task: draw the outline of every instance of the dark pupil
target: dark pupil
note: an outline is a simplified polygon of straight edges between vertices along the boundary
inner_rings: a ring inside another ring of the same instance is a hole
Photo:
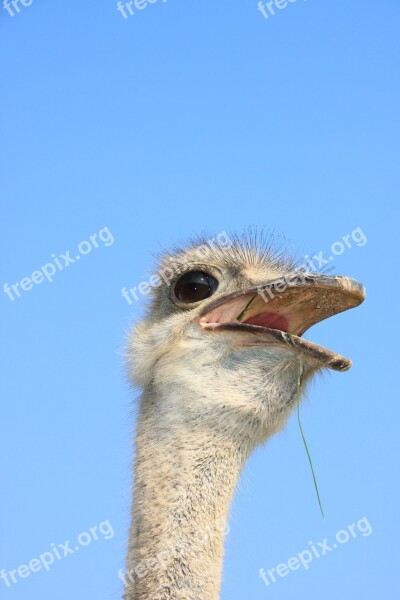
[[[208,274],[200,271],[193,271],[185,274],[179,279],[175,287],[175,293],[178,299],[183,302],[192,303],[208,298],[214,293],[218,286],[218,282],[215,278]]]

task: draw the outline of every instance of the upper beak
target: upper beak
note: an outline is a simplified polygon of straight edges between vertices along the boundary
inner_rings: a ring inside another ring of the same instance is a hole
[[[301,339],[302,334],[313,325],[329,317],[359,305],[365,299],[365,289],[360,283],[347,277],[307,274],[302,276],[294,275],[278,280],[268,281],[262,284],[216,298],[200,314],[200,324],[205,329],[215,331],[235,331],[242,334],[240,345],[289,344],[294,351],[301,352],[324,366],[337,370],[347,370],[351,365],[351,361],[322,347]]]

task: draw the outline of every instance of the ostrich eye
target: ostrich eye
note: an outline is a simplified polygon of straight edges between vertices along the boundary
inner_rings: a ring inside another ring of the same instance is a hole
[[[212,276],[207,273],[199,271],[190,271],[183,275],[177,282],[175,286],[175,296],[181,301],[187,303],[194,303],[205,299],[214,294],[218,286],[218,281]]]

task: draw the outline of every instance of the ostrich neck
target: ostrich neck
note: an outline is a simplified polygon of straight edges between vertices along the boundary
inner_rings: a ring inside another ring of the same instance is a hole
[[[223,556],[223,546],[229,506],[244,462],[248,455],[245,442],[240,442],[240,436],[232,436],[221,415],[210,417],[206,410],[202,418],[189,411],[200,399],[175,389],[175,397],[171,398],[149,389],[143,393],[137,425],[134,499],[126,575],[125,600],[217,600],[219,596]]]

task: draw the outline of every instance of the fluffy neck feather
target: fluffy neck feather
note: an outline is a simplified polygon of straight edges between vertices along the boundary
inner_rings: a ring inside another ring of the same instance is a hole
[[[167,397],[161,398],[155,390],[146,389],[141,399],[136,442],[135,479],[133,519],[129,543],[126,600],[218,600],[223,556],[223,546],[228,510],[242,467],[249,453],[249,445],[245,435],[236,435],[225,426],[211,428],[204,417],[187,422],[191,411],[176,413]],[[198,402],[198,398],[182,397],[178,402],[175,395],[173,404]],[[217,424],[220,417],[214,415]],[[183,393],[176,389],[175,394]]]

